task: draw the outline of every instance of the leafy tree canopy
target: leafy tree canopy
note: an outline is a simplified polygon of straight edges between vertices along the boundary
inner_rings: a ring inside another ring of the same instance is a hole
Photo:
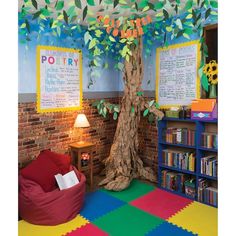
[[[48,29],[55,37],[59,37],[62,33],[72,36],[74,32],[78,32],[83,35],[85,44],[89,50],[91,61],[90,66],[95,68],[98,67],[108,67],[106,63],[102,63],[101,57],[108,54],[113,53],[116,60],[115,68],[119,70],[123,70],[123,60],[129,60],[132,53],[132,49],[137,42],[137,38],[140,34],[145,36],[145,53],[150,53],[151,45],[156,41],[161,42],[162,46],[168,46],[169,39],[172,40],[181,37],[188,39],[194,33],[198,34],[201,42],[202,61],[199,70],[199,74],[202,80],[203,89],[208,90],[208,83],[205,79],[202,72],[205,60],[208,55],[206,45],[203,37],[203,27],[209,17],[217,17],[218,2],[215,0],[188,0],[184,1],[178,0],[174,1],[170,0],[160,0],[158,1],[144,0],[137,1],[133,0],[83,0],[72,0],[68,1],[60,0],[21,0],[19,14],[19,33],[25,37],[24,42],[30,41],[32,24],[36,24],[39,26],[38,33],[38,37]],[[140,21],[141,27],[138,27],[137,21]]]

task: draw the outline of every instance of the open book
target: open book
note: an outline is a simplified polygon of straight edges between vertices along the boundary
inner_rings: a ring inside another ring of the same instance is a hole
[[[66,189],[71,187],[79,183],[79,181],[74,171],[73,170],[64,175],[63,176],[60,174],[55,175],[56,180],[58,184],[60,190]]]

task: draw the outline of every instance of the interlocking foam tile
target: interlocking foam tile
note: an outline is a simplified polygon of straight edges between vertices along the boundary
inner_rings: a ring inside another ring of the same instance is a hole
[[[84,225],[88,223],[88,221],[82,217],[80,216],[76,216],[74,219],[66,223],[54,226],[44,226],[31,224],[23,220],[19,221],[18,226],[18,235],[21,236],[60,236],[75,229]]]
[[[114,210],[119,207],[125,204],[127,204],[126,203],[103,192],[99,191],[94,191],[96,192],[93,192],[86,194],[85,201],[85,203],[80,213],[82,216],[91,221],[109,212]]]
[[[108,236],[108,234],[100,229],[96,226],[90,223],[82,227],[72,231],[72,232],[66,234],[65,236]]]
[[[197,235],[183,229],[171,224],[167,222],[165,222],[158,226],[147,234],[145,235],[150,236],[192,236]]]
[[[110,195],[115,197],[126,202],[132,201],[133,200],[155,189],[155,187],[151,185],[147,184],[135,179],[136,180],[133,180],[128,188],[122,191],[116,192],[115,191],[101,190],[109,194]]]
[[[129,203],[129,204],[141,209],[149,213],[157,216],[163,219],[167,219],[168,218],[185,207],[189,204],[193,202],[192,200],[173,194],[163,190],[157,189],[153,191]]]
[[[94,221],[93,224],[97,225],[100,228],[109,233],[109,235],[116,236],[143,236],[152,229],[163,222],[163,220],[157,217],[151,215],[145,212],[127,204],[121,207],[114,211],[113,211]]]
[[[198,202],[195,202],[190,205],[175,215],[168,219],[168,221],[178,226],[198,234],[201,236],[217,236],[217,209]]]

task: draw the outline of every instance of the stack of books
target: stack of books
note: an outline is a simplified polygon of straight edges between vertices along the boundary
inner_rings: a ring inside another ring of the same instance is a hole
[[[161,186],[164,188],[166,188],[172,191],[177,191],[185,193],[184,192],[184,183],[186,179],[186,175],[181,173],[174,172],[166,170],[163,170],[162,173],[162,179]]]
[[[191,152],[182,151],[178,150],[165,149],[162,153],[162,162],[163,164],[168,166],[177,168],[191,171],[195,171],[195,153]]]
[[[216,148],[217,150],[218,144],[218,135],[215,133],[208,132],[204,132],[203,134],[202,132],[202,136],[201,138],[202,142],[202,146],[208,148]]]
[[[169,143],[177,144],[181,144],[193,146],[195,145],[195,130],[193,130],[185,128],[180,128],[170,127],[168,128],[163,130],[163,140],[164,140]]]
[[[210,156],[203,157],[201,160],[201,174],[204,174],[210,176],[217,177],[217,167],[218,163],[217,160],[217,156],[215,155],[208,155]]]
[[[215,187],[210,186],[210,183],[205,179],[200,178],[198,184],[198,201],[215,206],[217,206],[218,202],[218,189]]]

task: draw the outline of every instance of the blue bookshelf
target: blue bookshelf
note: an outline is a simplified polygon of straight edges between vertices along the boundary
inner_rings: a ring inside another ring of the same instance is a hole
[[[201,146],[201,134],[205,131],[205,127],[209,125],[214,126],[218,124],[217,120],[203,121],[188,119],[168,118],[166,117],[159,121],[158,122],[158,187],[169,192],[198,201],[198,182],[199,178],[203,178],[210,181],[214,181],[217,185],[218,178],[216,177],[205,175],[201,173],[201,158],[205,156],[208,152],[213,153],[217,153],[218,150],[214,148],[207,148]],[[180,173],[192,175],[196,179],[196,183],[195,187],[196,191],[196,195],[194,199],[184,193],[177,191],[173,191],[165,188],[161,186],[162,180],[162,170],[169,170]],[[185,170],[187,169],[181,169],[163,164],[162,159],[162,151],[165,149],[172,148],[176,149],[180,148],[184,148],[190,150],[195,150],[196,156],[195,171]],[[186,123],[186,126],[190,124],[190,125],[195,127],[195,140],[196,142],[194,146],[187,145],[183,144],[179,144],[169,143],[164,140],[162,136],[163,130],[169,127],[175,127],[176,122],[182,126],[183,128]],[[206,204],[211,206],[213,205],[203,202],[200,203]]]

